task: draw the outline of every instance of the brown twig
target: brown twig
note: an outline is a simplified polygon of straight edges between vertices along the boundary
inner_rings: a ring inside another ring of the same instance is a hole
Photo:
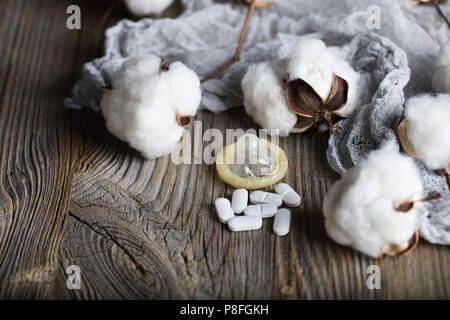
[[[443,174],[445,175],[446,180],[448,187],[448,188],[450,192],[450,174],[448,173]]]
[[[439,193],[435,193],[421,200],[411,201],[407,201],[403,202],[393,208],[397,211],[406,213],[409,212],[411,209],[416,208],[422,206],[424,203],[442,198],[443,195]]]
[[[436,0],[431,0],[432,3],[441,17],[445,20],[446,23],[450,30],[450,23],[446,16],[445,15],[439,5],[438,1]]]
[[[213,73],[207,76],[201,80],[201,83],[203,83],[209,80],[210,80],[223,72],[236,62],[240,60],[240,56],[242,49],[243,44],[245,39],[249,23],[252,16],[255,8],[257,4],[256,0],[252,0],[248,8],[247,14],[241,33],[239,41],[238,46],[233,57],[225,64],[223,66]]]
[[[166,65],[167,61],[166,59],[162,59],[161,63],[160,64],[159,70],[160,72],[164,71],[168,71],[169,69]]]
[[[436,193],[432,194],[425,198],[420,201],[424,202],[427,202],[439,199],[443,197],[444,196],[440,193]]]

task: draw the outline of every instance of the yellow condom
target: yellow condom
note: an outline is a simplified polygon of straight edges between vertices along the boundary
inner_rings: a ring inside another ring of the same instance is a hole
[[[243,177],[232,170],[232,166],[236,164],[236,154],[239,141],[226,147],[217,155],[216,162],[216,169],[219,176],[226,183],[236,188],[241,188],[251,190],[264,188],[274,184],[281,180],[286,174],[288,166],[288,161],[286,155],[282,149],[264,139],[259,139],[253,135],[246,135],[255,137],[259,141],[259,145],[267,150],[267,154],[274,160],[273,167],[270,173],[262,176],[254,177]]]

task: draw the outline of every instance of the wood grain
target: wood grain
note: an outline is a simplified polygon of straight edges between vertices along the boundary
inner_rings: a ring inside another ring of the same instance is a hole
[[[168,157],[148,162],[136,152],[107,133],[100,115],[87,110],[69,111],[61,103],[78,77],[83,63],[101,55],[104,29],[124,17],[129,17],[120,4],[104,24],[100,23],[108,5],[107,1],[4,0],[0,2],[0,192],[0,298],[51,299],[390,299],[448,299],[450,295],[450,248],[422,242],[410,256],[396,259],[374,260],[332,242],[324,232],[321,201],[326,191],[338,177],[328,166],[324,155],[327,147],[327,135],[313,137],[293,136],[281,139],[281,146],[288,154],[290,167],[285,180],[302,193],[303,205],[294,211],[291,232],[287,237],[276,237],[271,231],[273,221],[265,221],[262,230],[244,233],[231,233],[215,219],[213,200],[221,196],[230,196],[233,190],[219,180],[212,165],[174,165]],[[203,130],[215,127],[223,132],[228,128],[257,128],[241,109],[215,115],[208,112],[200,112],[196,120],[202,121]],[[82,31],[70,31],[65,27],[66,7],[76,3],[82,8]],[[82,269],[82,290],[67,290],[65,269],[74,263]],[[366,268],[373,264],[381,266],[382,290],[369,290],[366,285]],[[172,15],[180,9],[178,4],[165,15]]]

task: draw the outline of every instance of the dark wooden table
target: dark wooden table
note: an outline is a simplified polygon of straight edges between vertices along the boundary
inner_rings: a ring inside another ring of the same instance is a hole
[[[294,212],[291,233],[286,237],[277,237],[271,232],[272,222],[266,221],[261,231],[233,234],[216,220],[212,201],[219,196],[230,196],[232,191],[217,176],[213,165],[173,165],[168,157],[148,162],[106,131],[101,115],[88,110],[75,111],[64,108],[62,102],[81,73],[82,64],[102,54],[104,29],[127,15],[122,5],[118,6],[106,22],[101,22],[109,3],[103,1],[47,0],[0,0],[0,298],[98,299],[128,298],[311,299],[335,299],[450,298],[450,248],[422,242],[411,255],[401,258],[387,258],[382,261],[367,258],[352,250],[335,244],[325,234],[320,200],[337,177],[326,163],[327,136],[305,137],[296,135],[280,141],[289,156],[290,167],[285,180],[302,193],[303,205]],[[203,120],[203,128],[251,128],[256,126],[241,109],[216,115],[201,111],[196,120]],[[66,29],[66,8],[72,4],[80,4],[82,12],[82,31]],[[366,287],[367,269],[371,264],[381,267],[381,290],[371,290]],[[81,290],[68,290],[66,267],[77,264],[81,269]]]

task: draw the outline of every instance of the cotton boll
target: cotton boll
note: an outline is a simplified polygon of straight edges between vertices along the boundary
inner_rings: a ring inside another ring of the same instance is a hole
[[[157,158],[170,153],[176,146],[182,137],[185,129],[177,121],[177,115],[184,116],[195,115],[200,102],[200,82],[193,72],[179,62],[175,62],[170,66],[169,71],[160,70],[162,60],[154,55],[140,58],[132,58],[126,62],[116,76],[111,90],[104,93],[101,102],[101,110],[106,122],[106,126],[111,133],[120,139],[127,142],[149,159]],[[189,83],[184,82],[189,79]]]
[[[417,220],[417,209],[412,209],[408,212],[399,212],[395,208],[402,203],[410,201],[419,201],[422,197],[423,189],[419,175],[412,159],[387,148],[373,152],[356,167],[350,170],[336,183],[332,187],[326,196],[323,203],[323,210],[325,218],[325,227],[328,234],[333,240],[340,244],[352,247],[374,258],[380,257],[384,253],[397,253],[407,248],[409,241],[414,236]]]
[[[139,79],[144,78],[150,74],[156,74],[160,71],[161,58],[154,55],[150,55],[144,58],[135,58],[131,59],[124,63],[124,64],[120,71],[120,77],[115,78],[117,82],[126,83]]]
[[[196,113],[201,100],[201,91],[199,78],[196,73],[180,62],[175,62],[170,65],[170,69],[166,72],[162,73],[161,77],[168,82],[171,92],[176,92],[177,94],[172,97],[176,112],[181,115],[191,115]]]
[[[450,93],[450,41],[447,44],[441,47],[440,54],[436,62],[435,67],[435,71],[432,82],[433,87],[436,92],[443,93]]]
[[[242,81],[242,87],[244,94],[244,104],[247,114],[251,115],[255,121],[263,128],[268,129],[279,129],[280,136],[287,136],[289,132],[295,125],[297,121],[297,115],[291,111],[287,105],[285,95],[285,85],[283,84],[282,73],[284,72],[286,60],[277,60],[279,61],[267,62],[250,66]]]
[[[324,100],[329,96],[332,85],[334,73],[333,67],[334,63],[334,57],[326,47],[323,41],[316,39],[308,39],[303,41],[296,47],[288,58],[287,70],[288,80],[291,81],[300,78],[307,82]]]
[[[298,116],[288,107],[286,96],[286,88],[289,82],[300,78],[306,82],[326,101],[330,94],[335,74],[346,80],[349,86],[347,104],[336,113],[345,116],[349,114],[355,109],[358,98],[358,89],[359,74],[353,70],[347,62],[334,56],[332,52],[326,47],[323,41],[315,39],[307,39],[300,43],[287,58],[250,66],[242,81],[242,87],[244,95],[244,104],[246,111],[263,129],[280,129],[280,136],[287,136],[297,123]]]
[[[411,98],[407,101],[405,114],[406,124],[406,136],[414,151],[418,158],[422,160],[429,168],[434,170],[446,167],[450,160],[450,95],[446,94],[441,94],[436,96],[427,95],[423,95]]]
[[[160,14],[172,4],[174,0],[125,0],[125,3],[128,9],[133,15],[138,16],[144,16],[152,14],[156,14],[156,15]]]
[[[290,81],[295,80],[299,78],[305,80],[325,101],[329,97],[333,81],[334,74],[340,76],[348,82],[349,86],[348,100],[346,106],[338,112],[343,115],[348,115],[356,108],[358,82],[359,80],[359,73],[355,72],[350,65],[346,61],[335,56],[325,44],[323,41],[316,39],[308,39],[301,42],[294,50],[288,58],[287,73]]]
[[[360,74],[354,71],[347,61],[340,59],[336,59],[334,65],[334,70],[335,74],[341,77],[347,81],[349,85],[348,97],[347,104],[343,108],[338,111],[339,114],[346,116],[350,115],[358,106],[358,85],[360,77]]]

